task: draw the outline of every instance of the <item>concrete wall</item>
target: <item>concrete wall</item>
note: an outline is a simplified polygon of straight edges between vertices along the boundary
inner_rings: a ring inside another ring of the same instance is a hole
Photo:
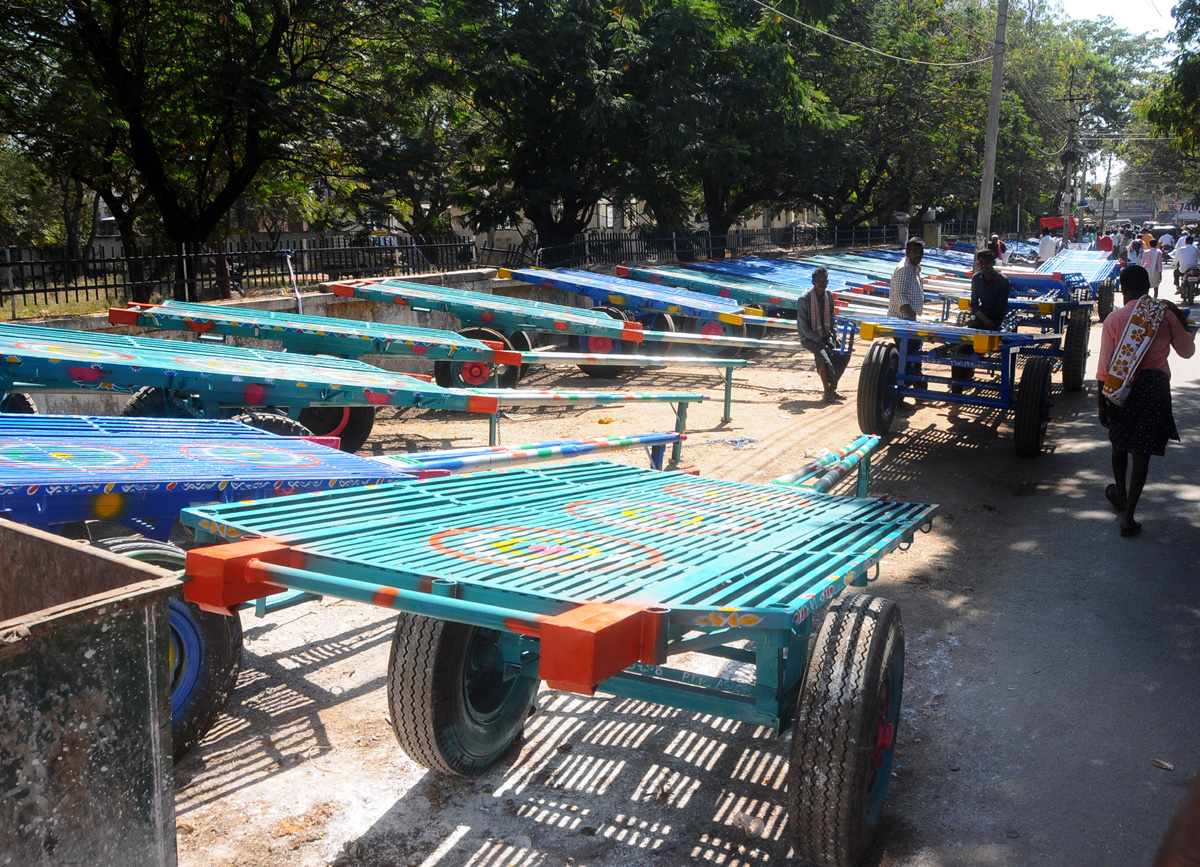
[[[303,313],[308,315],[457,331],[464,327],[457,317],[440,311],[419,311],[407,306],[343,298],[315,287],[307,287],[301,294]],[[569,306],[588,307],[591,302],[574,293],[497,278],[495,269],[477,269],[440,275],[425,275],[403,278],[415,283],[435,285]],[[129,399],[127,395],[98,394],[83,391],[63,394],[34,394],[34,400],[40,412],[55,414],[116,415]],[[130,326],[110,326],[106,313],[28,323],[73,330],[100,331],[170,339],[191,340],[196,335]],[[364,360],[379,367],[399,372],[432,374],[433,362],[413,357],[368,355]],[[296,312],[296,299],[290,295],[232,301],[227,306],[271,311]],[[229,345],[279,351],[282,347],[275,341],[228,337]],[[539,346],[562,345],[566,339],[547,334],[538,334]]]

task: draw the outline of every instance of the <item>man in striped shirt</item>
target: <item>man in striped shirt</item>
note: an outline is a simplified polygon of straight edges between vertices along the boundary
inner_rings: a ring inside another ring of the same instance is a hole
[[[895,269],[891,278],[888,316],[910,320],[916,320],[923,310],[923,290],[920,266],[924,252],[924,242],[919,238],[913,237],[908,240],[905,249],[905,258]]]

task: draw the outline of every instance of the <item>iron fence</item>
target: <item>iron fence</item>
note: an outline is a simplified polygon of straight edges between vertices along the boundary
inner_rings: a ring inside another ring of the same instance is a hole
[[[186,246],[173,253],[152,247],[127,251],[118,244],[96,243],[79,258],[71,258],[63,248],[0,248],[0,309],[15,319],[55,313],[83,312],[112,303],[173,298],[181,300],[215,300],[339,279],[432,273],[470,268],[480,263],[474,238],[452,236],[421,244],[408,237],[387,236],[362,243],[361,239],[334,237],[271,243],[230,241],[221,244]]]

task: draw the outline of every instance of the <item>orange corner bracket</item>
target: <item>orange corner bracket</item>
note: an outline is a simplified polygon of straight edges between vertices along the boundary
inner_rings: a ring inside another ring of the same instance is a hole
[[[639,661],[654,664],[664,662],[666,657],[667,611],[660,609],[647,609],[633,604],[596,602],[585,604],[543,622],[541,630],[539,674],[551,688],[591,695],[600,683]]]
[[[247,580],[246,568],[251,559],[279,565],[290,565],[291,551],[289,546],[263,539],[256,539],[190,550],[187,555],[185,571],[189,581],[185,585],[185,598],[207,611],[229,615],[231,609],[246,602],[284,591],[286,589],[266,582]]]

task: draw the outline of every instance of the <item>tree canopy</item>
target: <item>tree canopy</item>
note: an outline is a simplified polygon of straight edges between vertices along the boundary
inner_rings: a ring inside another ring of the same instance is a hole
[[[397,225],[420,241],[462,225],[480,231],[527,222],[544,248],[567,242],[586,227],[601,202],[611,202],[660,232],[702,224],[715,235],[756,214],[809,207],[831,224],[854,225],[941,210],[973,214],[978,188],[996,8],[987,0],[781,0],[770,9],[755,0],[448,0],[441,2],[222,0],[66,0],[24,0],[0,8],[0,171],[9,187],[0,203],[0,229],[15,239],[76,238],[86,230],[89,201],[101,199],[127,239],[147,233],[176,244],[197,243],[236,227],[279,227],[292,216],[367,229]],[[1041,0],[1011,10],[995,196],[999,219],[1058,210],[1089,154],[1135,160],[1128,143],[1139,129],[1170,137],[1172,153],[1193,153],[1200,88],[1200,0],[1179,0],[1176,54],[1163,89],[1153,85],[1158,50],[1149,38],[1131,35],[1110,20],[1072,22]]]

